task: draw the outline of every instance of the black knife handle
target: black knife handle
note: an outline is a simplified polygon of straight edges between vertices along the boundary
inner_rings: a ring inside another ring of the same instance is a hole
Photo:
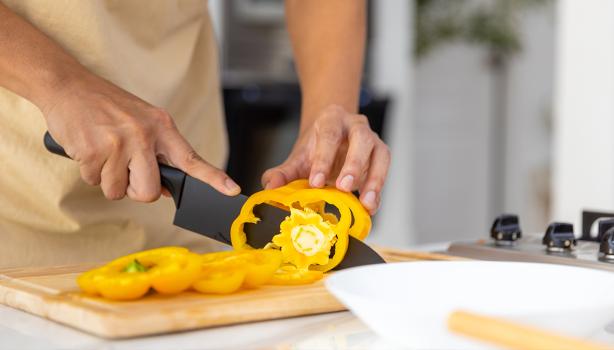
[[[162,186],[169,190],[171,194],[176,205],[177,210],[179,208],[184,185],[186,177],[186,173],[176,168],[163,164],[158,163],[160,173],[160,177]]]
[[[179,207],[183,188],[186,176],[186,174],[182,171],[173,167],[163,164],[158,164],[160,172],[161,182],[162,186],[168,189],[172,196],[177,207]],[[48,131],[44,136],[44,144],[46,149],[52,153],[68,158],[70,158],[66,153],[63,147],[56,142]]]
[[[65,157],[70,159],[70,158],[66,153],[62,146],[57,143],[50,134],[49,132],[45,132],[44,139],[44,144],[46,149],[52,153]]]

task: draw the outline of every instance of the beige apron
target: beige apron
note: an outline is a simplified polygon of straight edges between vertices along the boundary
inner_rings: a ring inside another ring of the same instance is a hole
[[[174,118],[180,131],[203,157],[220,168],[226,161],[227,143],[221,103],[216,44],[206,6],[205,0],[0,0],[9,7],[52,38],[92,71],[154,105],[167,109]],[[174,207],[172,200],[164,197],[152,204],[141,204],[129,200],[109,201],[104,198],[99,187],[88,186],[80,179],[78,165],[74,162],[48,153],[41,144],[46,127],[40,111],[28,101],[0,87],[0,267],[63,264],[78,262],[107,260],[140,249],[165,245],[180,245],[200,251],[213,247],[212,241],[172,226]]]

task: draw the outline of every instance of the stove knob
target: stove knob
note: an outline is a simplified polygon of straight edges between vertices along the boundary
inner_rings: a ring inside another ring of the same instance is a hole
[[[602,237],[599,249],[599,258],[604,259],[602,260],[610,261],[614,262],[614,227],[612,227],[606,231],[602,236]]]
[[[506,246],[513,245],[516,241],[522,237],[522,233],[519,222],[519,219],[517,215],[509,214],[503,214],[498,216],[493,223],[491,230],[491,236],[494,240],[496,245],[502,246]]]
[[[605,234],[610,228],[614,227],[614,218],[605,218],[603,219],[599,219],[598,222],[598,228],[597,241],[601,243]]]
[[[543,238],[542,242],[547,248],[548,252],[558,252],[569,251],[573,250],[576,244],[576,241],[573,230],[573,225],[569,223],[562,223],[556,222],[549,225],[545,234]]]

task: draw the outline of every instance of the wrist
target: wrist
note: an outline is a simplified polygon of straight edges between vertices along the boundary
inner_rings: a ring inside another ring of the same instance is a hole
[[[40,69],[36,82],[30,90],[31,94],[29,99],[46,115],[68,90],[78,82],[86,79],[89,72],[75,60],[72,62],[64,62]]]

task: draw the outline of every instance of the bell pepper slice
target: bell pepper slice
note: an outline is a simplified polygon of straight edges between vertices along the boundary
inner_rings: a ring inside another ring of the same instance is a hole
[[[347,250],[348,240],[348,233],[352,220],[352,214],[350,209],[345,200],[339,194],[343,192],[332,189],[323,189],[310,188],[306,189],[300,189],[290,193],[287,189],[279,190],[264,190],[256,193],[248,198],[241,210],[240,214],[231,226],[231,241],[234,248],[239,250],[252,248],[246,243],[246,235],[244,231],[244,225],[247,223],[256,223],[260,220],[253,214],[253,208],[258,205],[265,203],[269,204],[275,203],[289,209],[293,208],[301,210],[308,208],[315,203],[325,202],[336,207],[340,214],[338,222],[334,224],[329,223],[331,231],[335,233],[334,254],[325,262],[320,259],[321,264],[310,265],[309,269],[316,270],[327,271],[333,268],[341,262]],[[284,263],[287,256],[285,254]]]
[[[228,268],[210,267],[202,270],[200,275],[197,281],[193,283],[192,287],[199,292],[209,294],[229,294],[238,291],[242,285],[246,275],[246,271],[238,268]]]
[[[146,294],[149,290],[151,285],[150,276],[145,272],[122,272],[120,268],[105,266],[93,271],[94,275],[92,279],[93,283],[92,288],[85,288],[84,291],[94,289],[96,293],[107,299],[120,301],[127,300],[132,300],[140,298]],[[82,280],[78,285],[88,283]]]
[[[368,235],[371,229],[372,223],[371,218],[368,212],[356,197],[352,193],[348,193],[339,191],[341,196],[346,203],[349,207],[352,213],[353,218],[353,222],[351,228],[350,226],[349,234],[363,241]]]
[[[165,247],[139,252],[116,259],[105,265],[96,269],[86,272],[78,277],[77,282],[81,289],[87,294],[98,295],[111,300],[130,300],[139,298],[146,294],[151,287],[161,294],[177,294],[190,287],[200,272],[200,257],[184,248],[176,247]]]
[[[337,190],[337,189],[330,187],[325,187],[325,189],[334,190],[346,203],[349,206],[352,213],[353,222],[348,233],[357,238],[363,240],[368,236],[372,225],[371,218],[368,212],[354,194]],[[287,195],[299,190],[311,188],[307,179],[300,179],[291,182],[284,186],[275,189],[274,190]],[[336,223],[337,219],[334,214],[326,212],[325,209],[326,202],[322,201],[311,203],[307,206],[322,215],[324,219],[332,223]]]
[[[184,255],[179,255],[169,259],[164,260],[163,262],[156,265],[149,270],[151,277],[151,287],[161,294],[177,294],[189,288],[199,275],[201,268],[201,261],[199,256],[193,253],[189,253]]]
[[[301,269],[297,269],[296,267],[288,265],[282,267],[276,272],[268,283],[272,285],[298,285],[309,284],[314,282],[323,278],[324,274],[322,271],[317,271]]]
[[[217,276],[223,279],[226,278],[223,274],[219,274],[212,277],[207,275],[213,271],[243,271],[245,275],[240,287],[249,288],[254,288],[266,284],[272,277],[276,270],[280,267],[282,259],[282,254],[279,250],[265,249],[258,249],[254,250],[230,251],[205,254],[202,257],[202,267],[204,275],[202,279],[206,279],[209,283],[216,284],[212,280]],[[198,287],[200,291],[205,292],[206,288],[201,282]]]
[[[283,257],[281,251],[270,249],[264,249],[262,250],[255,250],[251,252],[251,258],[246,267],[246,276],[243,285],[246,288],[255,288],[265,284],[270,281],[274,274],[279,268],[282,262]]]

